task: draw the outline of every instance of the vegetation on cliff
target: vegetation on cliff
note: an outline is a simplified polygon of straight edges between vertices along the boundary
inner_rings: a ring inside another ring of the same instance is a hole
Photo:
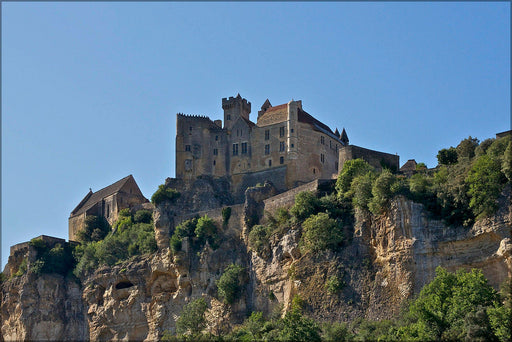
[[[84,242],[76,247],[74,253],[77,263],[73,273],[78,277],[86,275],[101,265],[107,265],[111,266],[128,259],[132,256],[156,252],[157,248],[152,220],[151,213],[146,210],[137,211],[133,216],[127,208],[120,211],[118,220],[114,225],[113,230],[102,240],[98,241]]]
[[[397,195],[403,195],[413,200],[424,204],[427,209],[434,215],[445,220],[448,224],[469,226],[477,219],[490,216],[495,213],[498,208],[498,198],[505,185],[511,181],[511,159],[510,154],[511,148],[511,140],[509,136],[496,139],[487,139],[481,143],[475,138],[470,137],[461,141],[458,146],[440,150],[438,156],[439,165],[434,169],[428,170],[418,164],[417,171],[409,178],[401,175],[397,175],[386,169],[379,173],[374,170],[367,163],[360,159],[346,161],[338,177],[336,185],[337,195],[340,202],[350,202],[356,208],[377,215],[382,214],[387,208],[390,199]]]

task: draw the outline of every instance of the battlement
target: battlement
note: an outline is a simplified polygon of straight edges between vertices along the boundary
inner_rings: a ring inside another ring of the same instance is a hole
[[[236,97],[222,98],[222,108],[224,109],[228,109],[233,107],[236,103],[240,103],[242,107],[250,112],[251,108],[251,102],[248,102],[246,98],[242,98],[239,93]]]
[[[204,115],[187,114],[181,113],[177,113],[177,117],[186,118],[202,119],[211,121],[213,122],[208,116]]]

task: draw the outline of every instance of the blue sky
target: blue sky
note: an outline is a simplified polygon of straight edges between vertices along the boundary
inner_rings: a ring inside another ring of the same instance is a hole
[[[458,2],[370,3],[366,2],[286,3],[252,2],[248,3],[100,2],[53,3],[3,2],[2,10],[2,269],[7,261],[9,246],[43,234],[67,238],[67,220],[71,211],[92,187],[94,192],[132,173],[148,199],[165,178],[174,176],[175,113],[179,112],[208,115],[213,119],[222,118],[221,98],[240,94],[252,102],[252,120],[267,97],[275,105],[301,99],[305,110],[333,128],[346,128],[351,144],[401,155],[401,164],[413,158],[434,168],[438,149],[456,145],[470,135],[483,140],[510,128],[510,3]]]

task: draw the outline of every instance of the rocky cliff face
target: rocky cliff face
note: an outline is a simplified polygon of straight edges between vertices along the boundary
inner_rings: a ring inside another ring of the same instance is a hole
[[[173,228],[177,206],[161,206],[155,214],[155,222],[159,251],[153,255],[138,257],[119,265],[99,269],[79,284],[72,280],[54,275],[35,276],[28,274],[5,281],[2,285],[2,301],[1,305],[2,335],[4,340],[42,339],[145,340],[156,340],[167,330],[174,331],[176,320],[185,304],[198,297],[204,297],[209,305],[208,318],[208,329],[215,333],[225,331],[228,327],[243,321],[249,311],[262,311],[267,314],[282,307],[286,310],[295,294],[299,294],[304,299],[308,313],[318,319],[346,321],[358,317],[377,319],[389,317],[397,313],[403,301],[415,294],[434,277],[435,268],[439,265],[451,269],[480,267],[493,286],[498,287],[501,282],[511,275],[512,265],[510,231],[511,222],[510,197],[503,199],[498,213],[492,218],[477,222],[471,229],[446,227],[441,221],[431,219],[421,205],[399,198],[392,202],[388,214],[378,218],[358,214],[355,226],[346,232],[350,237],[340,253],[302,254],[298,246],[301,229],[288,230],[280,239],[271,240],[271,254],[263,259],[248,249],[246,232],[247,214],[255,211],[245,207],[222,228],[224,239],[217,250],[213,250],[208,244],[198,250],[187,238],[183,242],[183,251],[173,255],[168,248],[168,237]],[[226,266],[232,263],[244,265],[248,271],[249,279],[239,300],[230,306],[218,301],[216,283]],[[327,292],[324,284],[334,275],[344,283],[342,289],[334,294]],[[213,201],[229,203],[229,199],[213,198],[206,202],[211,207]],[[251,199],[259,198],[252,193]],[[267,187],[264,191],[273,194]]]

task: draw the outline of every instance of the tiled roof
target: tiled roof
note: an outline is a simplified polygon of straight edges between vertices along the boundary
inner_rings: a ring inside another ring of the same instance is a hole
[[[279,105],[276,106],[270,107],[269,107],[263,115],[264,115],[270,112],[280,110],[284,108],[287,108],[287,103]]]
[[[334,133],[329,127],[318,120],[316,119],[308,113],[299,108],[298,109],[298,121],[300,122],[307,123],[313,126],[316,126],[321,129],[326,131],[331,134],[334,135]]]
[[[100,201],[104,198],[117,192],[119,192],[129,179],[134,177],[130,175],[106,187],[95,192],[90,191],[79,204],[71,213],[70,217],[75,216],[81,214],[87,210],[95,204]]]

